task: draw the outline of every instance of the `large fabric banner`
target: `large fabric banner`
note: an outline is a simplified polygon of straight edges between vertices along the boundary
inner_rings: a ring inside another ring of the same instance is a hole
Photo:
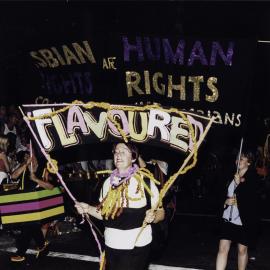
[[[8,93],[12,101],[16,100],[20,104],[47,104],[69,102],[75,100],[101,102],[107,102],[113,104],[143,105],[157,103],[163,106],[171,107],[208,117],[215,116],[215,123],[208,137],[220,139],[211,142],[226,145],[234,141],[239,141],[246,128],[247,111],[250,101],[253,60],[256,50],[256,41],[250,39],[189,37],[173,35],[146,34],[138,30],[136,35],[128,32],[118,33],[82,33],[72,37],[67,32],[59,33],[57,41],[36,40],[26,52],[26,67],[23,71],[21,89]]]
[[[160,36],[121,34],[115,34],[107,35],[101,35],[71,41],[63,40],[62,44],[58,43],[37,47],[27,52],[32,67],[32,71],[27,81],[29,81],[28,90],[35,85],[35,96],[23,95],[24,103],[39,103],[68,102],[78,99],[86,102],[91,101],[108,102],[116,104],[151,104],[155,102],[168,106],[195,112],[208,117],[214,116],[216,124],[239,132],[245,121],[245,115],[249,100],[253,58],[255,52],[256,44],[255,40],[225,39],[188,38],[176,36]]]
[[[209,118],[197,114],[170,108],[162,107],[158,105],[138,106],[114,105],[106,103],[96,103],[90,102],[85,104],[56,105],[41,106],[30,105],[23,108],[30,121],[31,126],[37,137],[42,147],[48,153],[68,148],[90,144],[97,146],[104,143],[128,140],[135,143],[164,148],[188,154],[193,150],[195,143],[205,135],[205,130],[210,120]]]

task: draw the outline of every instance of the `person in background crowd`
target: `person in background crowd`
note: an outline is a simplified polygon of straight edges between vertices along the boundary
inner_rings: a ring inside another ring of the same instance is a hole
[[[155,184],[151,181],[149,186],[152,194],[151,198],[145,190],[145,187],[139,182],[138,177],[134,176],[138,169],[137,161],[138,155],[138,150],[134,145],[127,143],[119,143],[113,146],[114,162],[116,168],[112,173],[110,177],[106,179],[103,185],[100,196],[100,206],[91,206],[85,203],[81,202],[76,203],[75,206],[80,214],[87,214],[95,217],[103,221],[105,226],[105,231],[104,235],[105,239],[106,270],[144,270],[147,266],[150,249],[150,244],[152,240],[152,232],[150,223],[155,223],[164,219],[164,209],[161,208],[156,211],[149,209],[148,204],[153,207],[157,204],[159,196],[159,192]],[[136,240],[144,220],[148,223],[137,241]],[[115,202],[113,205],[110,200],[115,192],[120,196]],[[102,211],[106,209],[111,204],[112,213],[108,216]]]
[[[10,146],[11,150],[16,149],[17,143],[17,128],[16,130],[17,116],[14,114],[10,114],[9,116],[8,114],[7,120],[4,124],[2,132],[2,134],[8,136],[10,142]]]
[[[7,120],[4,125],[4,127],[3,134],[6,135],[9,133],[13,133],[13,134],[17,135],[16,125],[18,121],[17,115],[14,113],[8,115]]]
[[[7,155],[7,151],[9,144],[8,138],[4,136],[0,136],[0,185],[1,185],[3,181],[7,181],[7,180],[9,176],[10,171],[10,167]]]
[[[20,164],[18,168],[11,174],[12,179],[16,179],[20,178],[20,183],[21,189],[30,191],[34,190],[38,187],[51,190],[55,187],[48,182],[44,182],[39,176],[38,178],[40,168],[39,167],[36,158],[31,158],[28,151],[21,151],[17,153],[17,159]],[[49,242],[45,241],[41,228],[41,224],[35,223],[31,223],[29,224],[25,224],[21,226],[21,233],[16,240],[17,251],[15,256],[11,256],[10,258],[12,262],[22,262],[26,260],[25,254],[30,245],[31,240],[33,239],[37,245],[38,249],[37,257],[40,257],[44,255],[47,255]]]
[[[103,160],[93,160],[91,161],[91,165],[93,166],[95,171],[104,170],[113,170],[114,165],[113,164],[113,160],[111,159],[107,159]]]
[[[4,125],[6,121],[6,113],[7,113],[6,111],[6,107],[2,105],[0,105],[0,135],[3,134],[4,126]]]
[[[17,127],[19,119],[16,113],[10,113],[7,118],[7,120],[4,124],[2,133],[8,137],[10,142],[10,151],[13,151],[15,148],[17,152],[21,150],[27,150],[27,148],[26,147],[22,145],[21,140],[18,133]]]
[[[238,168],[226,191],[223,210],[221,232],[218,252],[216,262],[216,270],[225,270],[227,263],[229,250],[232,242],[236,242],[238,245],[238,270],[245,270],[248,262],[248,247],[255,237],[254,234],[256,232],[258,224],[258,201],[257,194],[258,186],[257,175],[253,164],[254,158],[252,153],[243,151],[240,156]],[[238,164],[238,160],[236,160],[236,164]]]

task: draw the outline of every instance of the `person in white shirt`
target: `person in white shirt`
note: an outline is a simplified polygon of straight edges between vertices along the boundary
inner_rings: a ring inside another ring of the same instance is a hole
[[[74,205],[80,214],[88,214],[104,221],[105,229],[104,235],[105,241],[106,270],[142,270],[146,269],[152,238],[152,232],[150,223],[156,223],[164,219],[164,208],[158,208],[158,210],[149,209],[157,205],[159,198],[159,192],[154,182],[149,180],[148,184],[151,195],[146,191],[145,183],[147,179],[142,180],[139,172],[139,168],[136,163],[138,156],[138,150],[133,144],[119,143],[113,146],[114,162],[116,168],[112,173],[110,177],[106,179],[103,185],[100,196],[100,206],[91,206],[85,203],[79,202]],[[138,239],[137,239],[144,221],[148,224],[141,233]]]
[[[3,134],[7,136],[9,139],[11,145],[10,146],[10,147],[12,151],[14,147],[15,148],[17,152],[21,150],[24,151],[28,149],[22,144],[22,143],[20,138],[16,127],[18,123],[18,118],[16,114],[14,113],[12,113],[8,115],[8,118],[6,123],[4,123],[3,130]]]
[[[227,263],[229,250],[232,242],[237,243],[238,251],[238,270],[246,270],[248,259],[248,246],[252,243],[256,229],[259,209],[257,194],[258,186],[257,177],[255,169],[252,165],[254,159],[252,153],[247,151],[243,151],[240,156],[238,168],[232,180],[229,184],[226,191],[226,197],[223,210],[221,232],[216,263],[216,270],[225,270]],[[236,163],[238,163],[237,159]]]

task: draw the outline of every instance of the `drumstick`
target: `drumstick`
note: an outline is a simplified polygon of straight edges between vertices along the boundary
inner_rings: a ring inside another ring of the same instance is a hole
[[[239,172],[239,166],[242,152],[243,140],[243,136],[241,139],[239,152],[238,156],[237,167],[237,175]]]
[[[237,174],[239,174],[239,166],[242,152],[243,140],[243,136],[241,139],[239,152],[238,156],[237,165]],[[230,212],[229,221],[233,220],[232,219],[233,209],[233,205],[231,205]],[[233,197],[236,198],[236,196],[235,191],[236,187],[235,185],[234,190]]]

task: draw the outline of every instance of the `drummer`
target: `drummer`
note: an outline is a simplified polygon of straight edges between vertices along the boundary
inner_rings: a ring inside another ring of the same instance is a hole
[[[49,182],[45,182],[38,177],[37,176],[40,169],[37,160],[35,156],[31,157],[29,151],[20,151],[17,155],[17,159],[20,165],[12,174],[11,176],[14,180],[20,178],[20,189],[25,190],[34,190],[38,187],[42,187],[42,188],[51,190],[55,187]],[[31,223],[20,226],[21,234],[17,237],[16,241],[16,245],[17,251],[15,256],[10,257],[11,261],[17,263],[25,261],[26,257],[25,254],[30,245],[31,240],[34,239],[37,246],[37,258],[48,254],[49,250],[48,249],[49,242],[45,240],[41,228],[41,224],[35,223]]]

